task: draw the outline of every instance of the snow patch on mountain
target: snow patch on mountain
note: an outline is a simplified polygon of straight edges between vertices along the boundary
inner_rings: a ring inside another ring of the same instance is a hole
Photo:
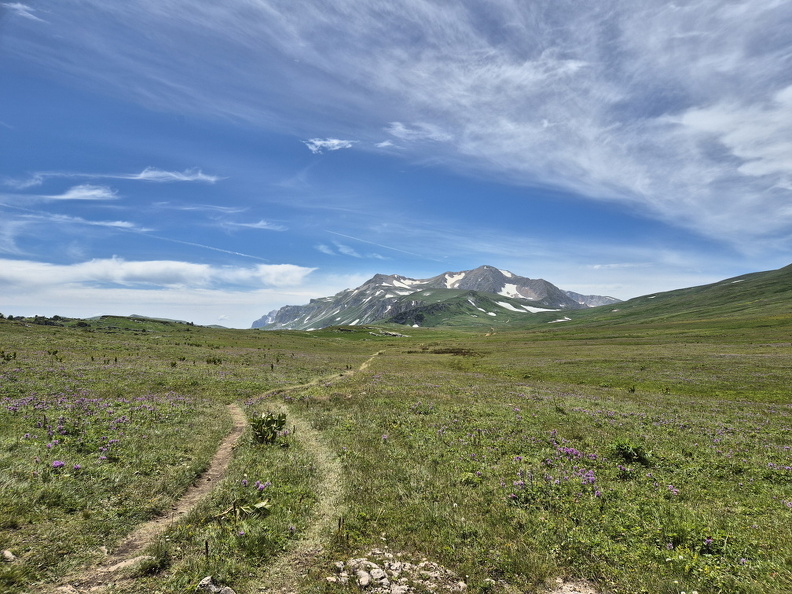
[[[515,312],[522,313],[526,313],[526,311],[522,309],[520,309],[511,304],[507,302],[502,302],[498,301],[497,304],[506,309]]]
[[[466,275],[466,272],[462,272],[455,275],[452,273],[448,273],[445,275],[446,281],[446,288],[451,289],[456,288],[460,281],[464,279]]]
[[[527,311],[533,313],[552,312],[557,311],[561,311],[558,309],[540,308],[526,305],[522,305],[523,308]]]

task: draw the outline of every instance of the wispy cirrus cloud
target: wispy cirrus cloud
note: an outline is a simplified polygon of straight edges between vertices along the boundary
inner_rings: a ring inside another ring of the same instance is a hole
[[[335,151],[337,150],[351,148],[358,141],[345,140],[330,138],[323,139],[317,138],[314,138],[302,141],[313,154],[320,154],[325,151]]]
[[[39,195],[38,198],[57,201],[78,200],[116,200],[118,196],[116,191],[106,186],[101,186],[89,184],[85,184],[72,187],[61,194],[53,195]]]
[[[224,214],[239,214],[248,210],[248,207],[238,206],[230,206],[206,204],[172,203],[170,202],[154,202],[151,207],[163,209],[182,211],[189,211],[208,212]]]
[[[225,222],[223,226],[232,227],[237,227],[262,230],[279,231],[286,231],[289,227],[261,219],[257,222],[252,223],[236,222]]]
[[[400,122],[392,122],[386,128],[386,132],[401,140],[410,141],[417,141],[426,140],[438,142],[449,142],[453,140],[453,136],[449,133],[445,131],[439,126],[435,124],[422,122],[415,123],[410,127]]]
[[[42,22],[46,22],[45,20],[38,17],[33,13],[34,9],[27,5],[19,2],[12,3],[4,3],[0,4],[4,8],[10,11],[15,15],[19,17],[34,21]]]
[[[56,178],[107,179],[130,180],[135,180],[160,183],[187,182],[200,182],[213,184],[222,179],[218,176],[206,174],[199,169],[190,169],[183,171],[169,171],[152,167],[148,167],[137,173],[97,173],[75,172],[37,172],[24,179],[5,179],[3,183],[8,186],[18,189],[25,189],[43,184],[47,179]]]
[[[118,179],[138,180],[163,183],[176,182],[202,182],[212,184],[223,178],[213,175],[205,174],[199,169],[190,169],[182,172],[161,170],[153,167],[148,167],[139,173],[135,174],[120,175],[107,177],[114,177]]]
[[[345,256],[360,259],[387,260],[387,258],[376,252],[363,253],[348,245],[337,241],[333,241],[333,246],[321,243],[314,246],[317,251],[324,254],[332,256]],[[362,242],[366,244],[371,242]]]
[[[87,77],[148,106],[237,119],[303,137],[320,128],[361,140],[360,148],[373,147],[385,131],[404,145],[404,158],[424,159],[511,184],[559,188],[587,199],[612,202],[670,224],[747,248],[757,239],[775,239],[792,233],[792,183],[784,168],[792,116],[787,99],[792,80],[789,65],[792,4],[788,2],[735,3],[729,0],[693,0],[683,3],[659,3],[652,0],[615,0],[603,3],[502,0],[486,5],[409,0],[399,5],[339,0],[330,8],[318,0],[301,2],[228,0],[221,5],[206,1],[171,0],[152,7],[145,2],[113,3],[88,0],[94,18],[88,23],[56,2],[45,2],[48,18],[73,34],[58,41],[23,30],[7,45],[16,56],[57,71]],[[349,147],[350,140],[311,138],[305,145],[315,153]],[[112,44],[114,52],[87,51]],[[147,30],[145,41],[132,33]]]

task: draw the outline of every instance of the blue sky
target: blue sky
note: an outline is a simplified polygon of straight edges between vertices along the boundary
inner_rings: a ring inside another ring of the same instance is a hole
[[[0,2],[0,313],[18,315],[145,314],[243,328],[270,310],[355,287],[377,272],[422,278],[488,264],[579,292],[627,298],[784,266],[792,260],[792,4],[787,1],[640,1],[404,1],[126,0]]]

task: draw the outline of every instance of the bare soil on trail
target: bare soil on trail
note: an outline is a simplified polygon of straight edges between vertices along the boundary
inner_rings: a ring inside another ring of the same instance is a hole
[[[111,585],[130,580],[119,575],[121,571],[132,566],[144,558],[141,553],[145,548],[154,542],[155,538],[170,525],[192,510],[201,498],[208,494],[223,477],[233,457],[233,447],[245,429],[247,420],[241,408],[236,404],[229,404],[227,409],[234,423],[231,432],[224,438],[210,463],[209,467],[171,508],[168,513],[153,519],[141,525],[130,534],[98,565],[88,568],[78,575],[67,577],[62,585],[55,588],[54,592],[67,593],[98,592]]]

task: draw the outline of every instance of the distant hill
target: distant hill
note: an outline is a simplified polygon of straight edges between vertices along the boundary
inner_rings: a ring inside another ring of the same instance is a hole
[[[774,317],[787,317],[792,311],[792,264],[776,270],[746,274],[705,285],[646,295],[628,300],[611,307],[603,307],[571,315],[572,320],[588,323],[604,322],[610,325],[636,323],[685,323],[691,320],[740,320],[761,319],[768,320]]]
[[[275,329],[316,329],[334,325],[355,325],[383,321],[411,325],[428,326],[506,323],[513,318],[534,314],[582,309],[596,305],[620,303],[618,299],[602,296],[587,296],[565,291],[542,279],[531,279],[489,266],[482,266],[469,271],[449,272],[427,279],[413,279],[397,275],[376,275],[359,287],[343,291],[333,296],[312,300],[306,305],[290,305],[271,312],[253,323],[252,328]]]

